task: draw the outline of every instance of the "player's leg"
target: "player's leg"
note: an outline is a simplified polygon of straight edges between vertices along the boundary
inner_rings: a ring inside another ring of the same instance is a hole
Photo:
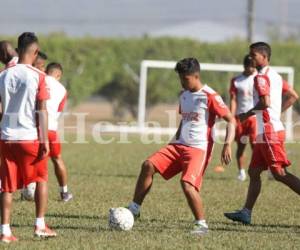
[[[50,131],[49,130],[48,135],[50,150],[50,155],[54,168],[55,174],[59,184],[60,192],[61,199],[66,202],[71,200],[74,196],[68,191],[67,180],[67,170],[61,155],[61,142],[60,144],[58,133],[55,131]]]
[[[244,153],[246,148],[246,144],[239,141],[237,141],[237,146],[236,157],[239,174],[238,175],[238,180],[243,181],[247,180],[246,179],[245,162],[245,157]]]
[[[181,171],[175,163],[179,157],[179,153],[177,151],[177,145],[168,145],[155,153],[151,156],[142,164],[141,169],[136,185],[133,200],[128,206],[128,209],[132,212],[134,216],[138,217],[140,212],[140,208],[146,196],[149,192],[151,188],[153,181],[153,177],[156,172],[159,172],[166,180],[172,177],[176,174]]]
[[[287,168],[283,168],[280,166],[276,167],[271,167],[270,169],[274,177],[274,179],[286,185],[287,186],[299,195],[300,195],[300,179],[294,175],[290,173],[285,169]]]

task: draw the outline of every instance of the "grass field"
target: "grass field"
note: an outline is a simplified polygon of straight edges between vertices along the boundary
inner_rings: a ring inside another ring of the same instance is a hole
[[[219,161],[220,146],[215,148],[214,155],[205,177],[203,188],[201,192],[204,199],[210,232],[206,237],[197,237],[190,235],[189,231],[193,218],[181,190],[178,177],[166,182],[159,176],[155,177],[153,188],[143,204],[141,219],[135,223],[133,230],[129,232],[117,232],[109,230],[107,224],[108,209],[112,207],[125,206],[131,199],[136,180],[142,161],[151,153],[162,146],[153,144],[146,145],[140,144],[135,136],[132,144],[123,144],[113,143],[106,145],[100,145],[92,142],[85,144],[65,144],[63,148],[64,157],[69,170],[69,186],[75,197],[70,203],[63,203],[58,200],[58,189],[51,164],[49,164],[50,181],[49,186],[49,205],[47,217],[47,223],[57,230],[59,235],[56,239],[40,240],[33,237],[34,207],[33,202],[21,202],[18,195],[15,196],[12,224],[15,235],[21,238],[19,242],[8,247],[15,249],[300,249],[300,201],[298,196],[279,183],[267,180],[268,176],[264,175],[262,193],[253,214],[253,226],[245,226],[233,223],[223,217],[224,211],[240,208],[244,201],[248,183],[241,183],[236,180],[236,169],[235,162],[222,174],[213,173],[213,168]],[[300,144],[287,145],[290,158],[295,163],[290,170],[300,176],[299,159]]]

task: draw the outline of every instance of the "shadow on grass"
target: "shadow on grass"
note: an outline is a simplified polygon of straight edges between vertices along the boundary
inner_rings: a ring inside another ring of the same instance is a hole
[[[138,177],[137,174],[108,174],[92,173],[75,172],[71,172],[73,173],[70,173],[70,175],[87,176],[91,176],[103,178],[111,177],[122,178],[136,178]]]
[[[82,215],[66,214],[50,213],[45,216],[47,217],[59,218],[72,219],[87,219],[96,220],[105,219],[107,218],[103,216],[91,215]]]

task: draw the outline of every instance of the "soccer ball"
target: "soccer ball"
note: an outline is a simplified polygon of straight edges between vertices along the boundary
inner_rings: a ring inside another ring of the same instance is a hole
[[[118,230],[122,230],[127,231],[132,229],[134,223],[134,219],[133,215],[130,210],[124,207],[120,207],[116,208],[111,208],[109,211],[109,227],[112,229]]]
[[[29,184],[24,188],[23,188],[21,192],[22,198],[28,201],[33,201],[34,199],[36,187],[36,183],[34,182],[33,182]]]

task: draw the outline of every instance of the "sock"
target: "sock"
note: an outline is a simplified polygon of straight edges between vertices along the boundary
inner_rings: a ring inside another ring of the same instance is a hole
[[[36,226],[41,229],[45,229],[45,221],[44,217],[40,217],[42,218],[36,218],[35,225]]]
[[[208,226],[205,220],[206,219],[201,219],[203,220],[195,220],[195,222],[193,222],[197,225],[200,225],[208,228]]]
[[[239,172],[239,174],[245,174],[245,169],[240,169]]]
[[[252,210],[248,209],[244,207],[242,210],[242,211],[247,213],[247,214],[251,216]]]
[[[60,191],[61,193],[65,193],[69,191],[68,190],[67,185],[63,186],[60,186]]]
[[[11,232],[10,225],[8,224],[2,224],[1,227],[2,234],[6,236],[11,236],[12,233]]]
[[[133,202],[129,203],[128,208],[134,215],[138,215],[140,211],[140,207],[141,207],[140,205],[132,201]]]

